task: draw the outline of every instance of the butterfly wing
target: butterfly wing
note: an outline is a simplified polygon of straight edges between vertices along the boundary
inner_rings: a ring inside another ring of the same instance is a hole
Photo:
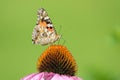
[[[59,39],[60,39],[60,35],[57,34],[55,28],[54,28],[52,23],[49,17],[48,16],[47,12],[42,8],[39,10],[38,11],[38,16],[37,23],[33,31],[32,38],[32,40],[33,44],[37,44],[46,45],[52,43],[53,43]]]

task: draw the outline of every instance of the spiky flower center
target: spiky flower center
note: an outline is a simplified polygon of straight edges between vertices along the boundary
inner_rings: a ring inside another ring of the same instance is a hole
[[[52,45],[50,46],[46,49],[44,53],[42,53],[42,54],[39,58],[37,64],[37,68],[39,71],[40,72],[52,72],[60,74],[74,76],[76,72],[76,63],[73,57],[66,47],[61,45]]]

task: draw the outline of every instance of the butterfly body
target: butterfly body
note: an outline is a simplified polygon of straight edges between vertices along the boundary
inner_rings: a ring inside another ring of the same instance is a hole
[[[33,44],[39,44],[44,45],[51,44],[55,42],[60,39],[60,35],[57,34],[55,29],[49,17],[48,16],[47,12],[42,8],[39,10],[38,11],[38,18],[37,23],[33,31],[32,36],[32,40]]]

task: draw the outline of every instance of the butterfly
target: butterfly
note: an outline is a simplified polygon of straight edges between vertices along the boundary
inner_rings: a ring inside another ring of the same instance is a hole
[[[44,11],[46,10],[42,8],[38,10],[38,12],[37,17],[38,15],[37,23],[34,29],[33,28],[32,39],[32,43],[35,44],[39,44],[44,45],[51,44],[55,42],[60,39],[61,35],[57,34],[57,33],[52,23],[52,22],[49,17],[46,11]]]

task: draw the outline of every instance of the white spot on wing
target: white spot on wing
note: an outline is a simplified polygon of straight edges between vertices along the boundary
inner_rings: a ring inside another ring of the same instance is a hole
[[[47,16],[46,15],[45,20],[50,18]]]
[[[48,27],[53,27],[53,25],[52,24],[48,24]]]

